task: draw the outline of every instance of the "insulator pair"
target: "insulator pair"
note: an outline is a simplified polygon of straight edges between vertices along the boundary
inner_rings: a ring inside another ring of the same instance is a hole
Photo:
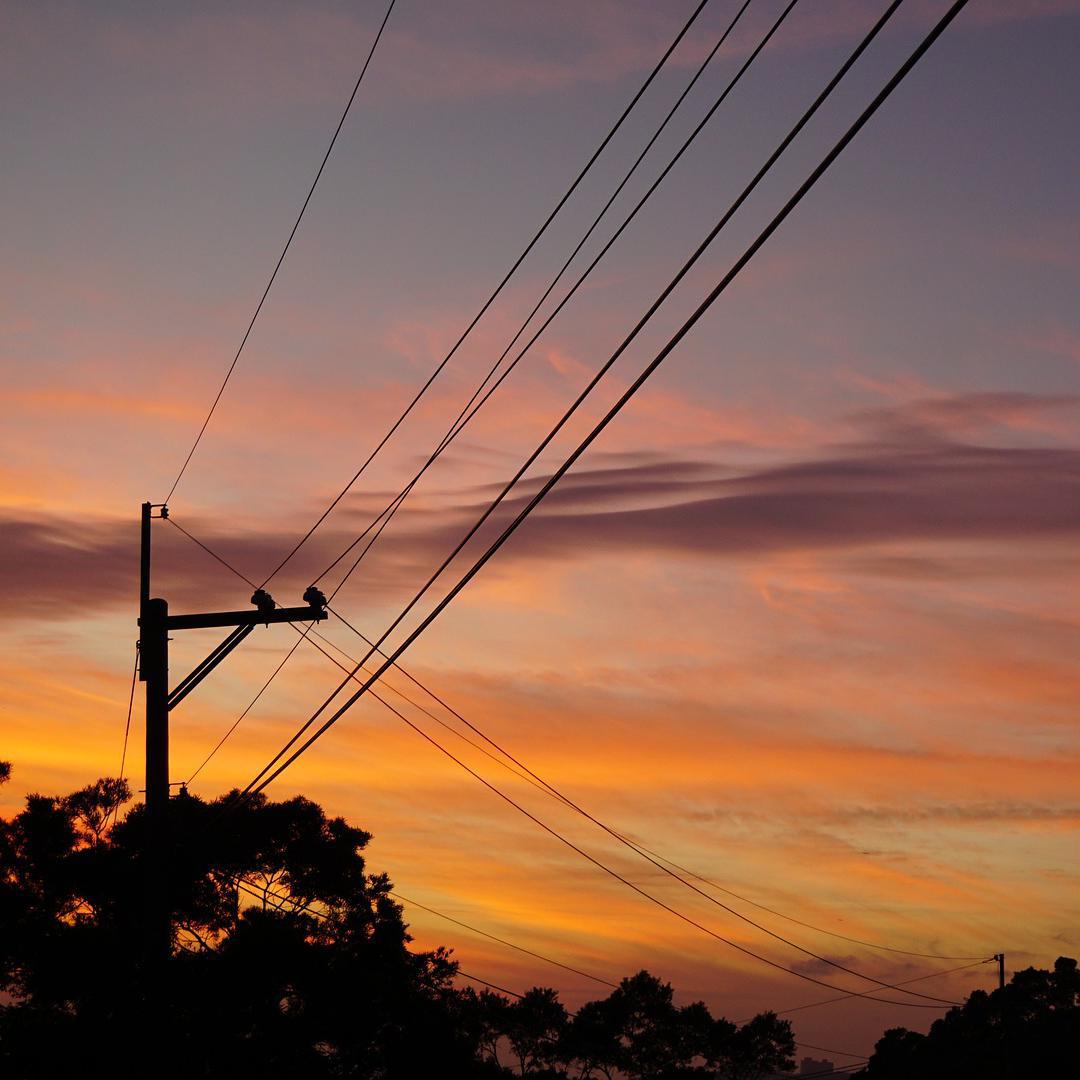
[[[307,588],[302,597],[304,601],[313,607],[321,609],[326,607],[328,601],[323,592],[314,585],[312,585]]]

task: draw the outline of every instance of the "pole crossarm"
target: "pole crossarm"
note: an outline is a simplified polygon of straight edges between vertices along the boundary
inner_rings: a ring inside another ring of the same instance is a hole
[[[167,631],[231,626],[238,627],[289,622],[319,622],[328,618],[327,612],[322,608],[311,605],[306,605],[301,607],[279,608],[269,611],[247,610],[169,615],[166,621]]]

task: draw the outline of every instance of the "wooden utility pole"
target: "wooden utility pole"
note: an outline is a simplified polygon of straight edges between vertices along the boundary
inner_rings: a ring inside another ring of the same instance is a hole
[[[1004,989],[1006,983],[1005,960],[1005,954],[1003,953],[996,954],[994,958],[998,963],[999,989]]]
[[[154,508],[160,518],[168,518],[168,507],[163,504],[143,503],[141,523],[140,606],[140,679],[146,683],[144,906],[143,932],[145,980],[150,1013],[162,1020],[166,1000],[165,973],[172,942],[169,872],[172,859],[172,845],[169,830],[169,714],[259,624],[324,621],[327,617],[325,597],[314,586],[305,591],[303,607],[279,608],[265,590],[257,589],[251,599],[256,609],[190,614],[170,615],[167,600],[151,597],[151,524]],[[170,691],[168,651],[170,631],[215,627],[232,627],[226,638]]]

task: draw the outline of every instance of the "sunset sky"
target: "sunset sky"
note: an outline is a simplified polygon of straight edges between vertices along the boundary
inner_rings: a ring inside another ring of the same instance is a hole
[[[913,952],[980,958],[1004,949],[1011,970],[1080,951],[1080,725],[1080,139],[1080,0],[974,0],[887,105],[538,512],[404,657],[403,666],[472,723],[613,828],[740,896],[827,930]],[[62,4],[0,3],[2,208],[0,500],[6,621],[0,653],[0,755],[15,767],[0,808],[10,814],[29,792],[60,793],[118,772],[137,630],[139,503],[164,499],[236,351],[386,10],[384,3]],[[173,519],[260,582],[342,488],[496,286],[690,14],[691,0],[398,1],[309,209],[202,443],[169,504]],[[732,1020],[833,996],[702,935],[589,865],[482,786],[373,699],[364,699],[267,791],[273,798],[303,793],[373,833],[368,865],[387,872],[405,896],[611,981],[645,967]],[[366,635],[379,635],[607,357],[886,6],[884,0],[804,0],[588,282],[406,504],[333,605]],[[735,0],[714,0],[519,273],[349,497],[269,587],[288,605],[413,475],[515,331],[735,12]],[[910,0],[509,502],[518,509],[706,294],[947,7],[945,0]],[[869,987],[780,943],[695,895],[393,694],[388,699],[476,772],[626,878],[744,947],[846,990]],[[340,671],[315,649],[301,649],[192,786],[206,799],[248,782],[339,681]],[[296,634],[262,627],[172,715],[172,780],[189,776],[275,668]],[[590,258],[647,188],[784,6],[755,0],[582,254]],[[509,988],[554,985],[573,1006],[605,988],[408,908],[417,943],[451,945],[465,970]],[[177,611],[246,607],[251,589],[162,521],[154,526],[154,590]],[[797,1039],[867,1053],[885,1026],[926,1027],[938,1012],[852,1000],[793,1014]],[[892,983],[960,964],[871,950],[786,921],[718,891],[717,898],[808,949]],[[948,999],[996,983],[990,964],[913,986]],[[215,631],[175,635],[174,682],[221,638]],[[397,674],[387,681],[475,742],[458,720]],[[137,695],[127,773],[142,788],[142,712]],[[333,617],[321,632],[354,659],[363,644]],[[424,612],[472,562],[464,558],[439,583]]]

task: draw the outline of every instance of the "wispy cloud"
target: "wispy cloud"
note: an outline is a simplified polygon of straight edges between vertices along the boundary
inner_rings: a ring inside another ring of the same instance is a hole
[[[613,462],[569,474],[509,545],[499,560],[586,558],[599,552],[664,552],[709,559],[791,551],[848,551],[873,571],[875,546],[908,543],[1063,540],[1080,534],[1080,451],[1066,446],[989,446],[957,441],[957,436],[997,427],[1020,432],[1058,432],[1054,416],[1077,407],[1077,398],[1013,393],[943,398],[863,413],[856,419],[878,432],[878,439],[845,445],[776,467],[734,469],[703,458]],[[9,555],[0,581],[9,596],[33,611],[54,615],[124,598],[135,557],[135,534],[131,524],[105,520],[75,521],[8,511],[1,525]],[[466,489],[406,508],[374,555],[376,594],[388,595],[416,580],[457,542],[496,488]],[[222,533],[217,525],[195,521],[192,527],[234,564],[256,575],[290,545],[292,532]],[[306,551],[302,569],[330,559],[370,520],[385,498],[378,493],[350,500]],[[222,570],[193,548],[175,555],[184,572],[181,601],[193,602],[220,577]],[[500,508],[492,529],[516,515],[543,481],[542,475],[526,481]]]

